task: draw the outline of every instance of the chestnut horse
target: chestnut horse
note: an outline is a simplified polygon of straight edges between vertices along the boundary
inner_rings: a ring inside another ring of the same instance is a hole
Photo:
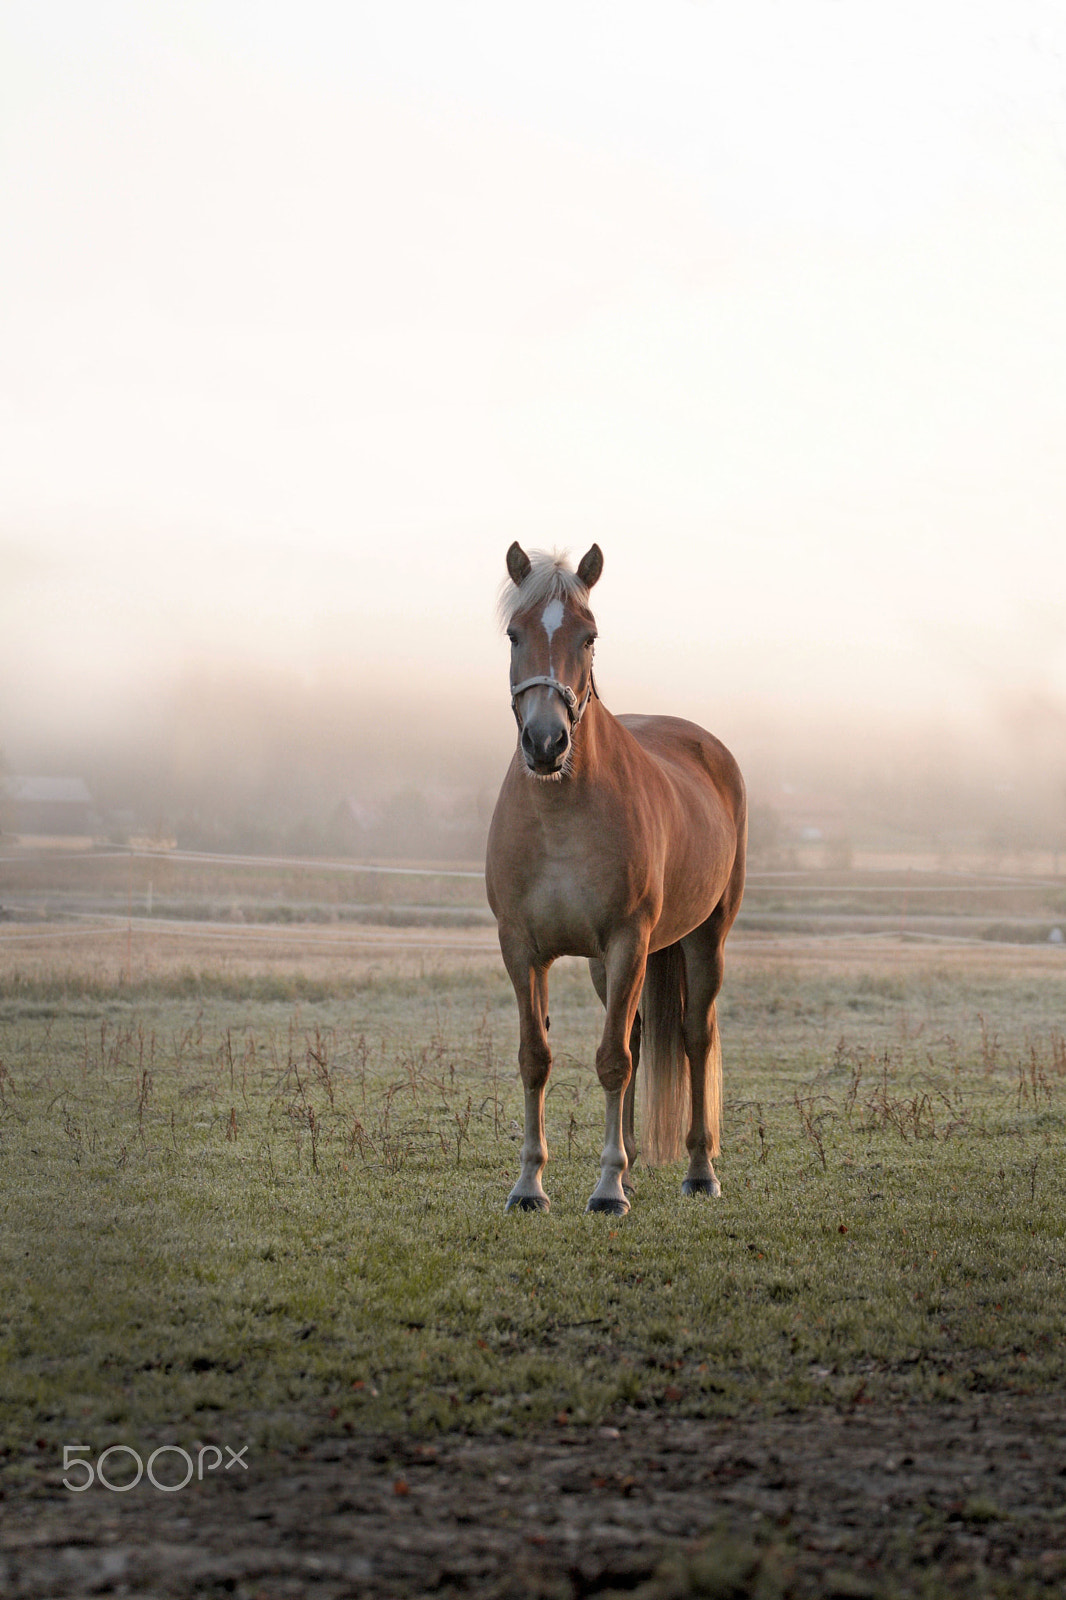
[[[645,1157],[652,1165],[678,1159],[686,1115],[689,1161],[683,1194],[719,1195],[712,1159],[720,1150],[721,1054],[715,1002],[723,976],[723,942],[738,912],[743,894],[747,826],[745,788],[736,761],[718,740],[693,723],[667,716],[612,716],[598,697],[592,673],[596,627],[588,597],[603,568],[602,552],[594,543],[574,572],[561,557],[525,553],[516,542],[510,547],[500,613],[511,643],[510,694],[520,737],[491,821],[486,864],[486,893],[497,920],[502,956],[518,1000],[525,1121],[520,1173],[506,1208],[549,1209],[541,1177],[547,1158],[543,1102],[552,1059],[548,1043],[548,973],[559,955],[584,956],[607,1015],[595,1065],[606,1097],[606,1130],[600,1178],[586,1209],[620,1215],[629,1210],[629,1171],[637,1155],[632,1101],[638,1061],[643,1058],[641,1123]]]

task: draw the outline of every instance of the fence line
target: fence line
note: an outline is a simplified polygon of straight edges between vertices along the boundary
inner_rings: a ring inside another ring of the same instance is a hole
[[[107,936],[129,938],[132,929],[164,938],[191,938],[285,946],[296,945],[317,949],[375,948],[385,950],[418,950],[496,954],[495,930],[486,928],[486,941],[479,943],[406,937],[375,938],[353,933],[346,937],[301,931],[307,925],[294,925],[274,931],[262,925],[237,925],[134,918],[131,925],[124,917],[102,917],[90,927],[0,933],[0,945]],[[912,929],[843,930],[829,933],[805,929],[800,936],[764,935],[737,924],[731,936],[732,945],[742,944],[755,950],[795,949],[798,938],[810,945],[890,940],[911,943],[922,942],[1019,951],[1058,948],[1045,942],[1022,942],[960,934],[941,934]]]
[[[0,855],[0,863],[7,861],[91,862],[114,859],[168,862],[173,861],[191,864],[224,865],[258,868],[266,867],[291,868],[348,873],[471,879],[484,880],[482,870],[388,866],[380,864],[350,862],[328,858],[298,858],[255,856],[175,850],[130,848],[107,851],[63,852],[42,851]]]
[[[150,933],[163,937],[215,939],[277,945],[294,944],[316,948],[332,947],[342,949],[369,947],[385,949],[412,949],[492,953],[496,951],[495,939],[488,938],[482,943],[464,942],[401,936],[392,939],[368,937],[356,934],[344,938],[287,929],[269,930],[262,925],[243,926],[220,923],[192,923],[140,919],[134,919],[133,927],[139,934]],[[0,933],[0,944],[15,944],[66,938],[88,938],[104,936],[128,937],[130,927],[126,918],[101,916],[91,927],[19,933]]]
[[[485,874],[479,869],[398,866],[324,858],[249,855],[130,847],[101,851],[70,852],[41,851],[0,854],[0,864],[34,861],[82,863],[109,860],[175,862],[198,865],[290,869],[348,874],[457,879],[482,882]],[[855,869],[855,876],[882,877],[895,872],[903,881],[895,883],[811,883],[802,870],[758,871],[747,873],[747,886],[793,893],[856,894],[918,894],[1007,892],[1012,889],[1066,889],[1066,876],[1052,878],[990,873],[954,872],[949,869],[901,868]],[[914,879],[936,877],[944,881],[925,884]]]

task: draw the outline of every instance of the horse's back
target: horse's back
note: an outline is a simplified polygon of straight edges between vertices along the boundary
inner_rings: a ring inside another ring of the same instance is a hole
[[[746,789],[737,762],[724,744],[698,724],[672,715],[622,715],[616,720],[656,769],[660,811],[657,825],[663,863],[661,915],[652,936],[652,950],[668,946],[715,915],[723,938],[739,910],[744,888],[747,827]]]

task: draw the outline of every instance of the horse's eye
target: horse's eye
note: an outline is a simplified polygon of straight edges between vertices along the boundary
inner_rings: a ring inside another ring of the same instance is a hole
[[[508,629],[507,636],[512,646],[517,646],[518,642],[518,637],[516,633]]]
[[[592,649],[596,641],[597,635],[592,635],[584,640],[584,649]]]

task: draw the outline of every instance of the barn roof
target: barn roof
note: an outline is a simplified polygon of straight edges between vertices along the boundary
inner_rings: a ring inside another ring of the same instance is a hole
[[[25,775],[9,775],[0,780],[0,784],[11,801],[27,803],[51,803],[92,804],[92,796],[84,780],[79,777],[52,777]]]

